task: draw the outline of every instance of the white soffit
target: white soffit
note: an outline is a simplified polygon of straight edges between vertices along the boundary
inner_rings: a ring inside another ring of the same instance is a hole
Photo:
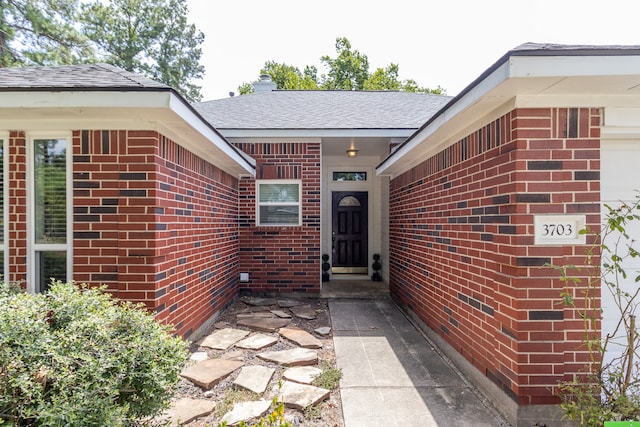
[[[510,57],[461,96],[456,98],[435,115],[431,122],[424,126],[393,154],[380,164],[376,171],[378,175],[397,176],[499,116],[514,108],[531,107],[579,107],[640,106],[640,56],[623,55],[603,56],[514,56]]]
[[[13,130],[38,130],[57,129],[78,130],[82,129],[121,130],[151,130],[159,132],[220,168],[235,176],[255,174],[255,161],[239,152],[173,93],[168,91],[18,91],[16,92],[2,92],[0,99],[0,129]]]
[[[372,137],[406,138],[415,132],[415,128],[409,129],[343,129],[234,129],[216,128],[226,138],[324,138],[355,137],[353,138]]]

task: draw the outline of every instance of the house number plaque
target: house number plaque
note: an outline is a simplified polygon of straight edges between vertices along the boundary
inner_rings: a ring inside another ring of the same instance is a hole
[[[579,232],[585,228],[585,215],[536,215],[534,218],[534,230],[535,234],[534,245],[573,245],[585,244],[586,240],[586,235]]]

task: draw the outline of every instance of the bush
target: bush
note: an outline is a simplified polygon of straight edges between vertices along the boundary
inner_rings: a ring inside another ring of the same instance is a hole
[[[160,324],[141,306],[115,300],[102,289],[53,282],[49,293],[33,295],[15,291],[7,287],[0,287],[0,424],[23,426],[130,426],[158,414],[167,407],[187,357],[187,346],[183,340],[172,336],[168,327]]]

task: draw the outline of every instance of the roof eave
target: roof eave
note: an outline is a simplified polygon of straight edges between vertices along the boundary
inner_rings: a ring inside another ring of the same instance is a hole
[[[561,78],[568,74],[592,77],[612,74],[619,75],[638,75],[640,67],[640,48],[635,47],[617,50],[578,47],[570,49],[547,50],[543,48],[537,49],[521,49],[510,51],[502,57],[442,108],[376,167],[376,174],[395,176],[415,165],[419,159],[413,154],[418,146],[426,143],[436,132],[441,131],[445,125],[450,125],[456,120],[462,123],[461,116],[476,108],[486,100],[493,96],[492,108],[497,108],[501,105],[512,107],[516,105],[520,84],[524,80],[541,79],[552,77]],[[587,61],[590,66],[585,68]],[[611,57],[605,60],[605,56]]]
[[[320,138],[343,137],[363,138],[374,137],[406,138],[415,132],[416,128],[390,128],[388,129],[350,128],[297,129],[288,128],[286,129],[274,129],[276,128],[264,129],[228,128],[215,128],[226,138],[245,138],[249,137],[278,138],[293,138],[297,137],[302,138]]]
[[[37,88],[1,88],[0,109],[5,113],[0,116],[0,128],[13,129],[19,128],[26,129],[59,129],[63,127],[74,129],[87,126],[102,129],[156,130],[180,144],[234,176],[255,175],[255,160],[243,154],[197,112],[181,95],[169,88],[133,88],[129,87],[85,88]]]

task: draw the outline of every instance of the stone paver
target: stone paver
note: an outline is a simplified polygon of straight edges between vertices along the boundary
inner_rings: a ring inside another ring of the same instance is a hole
[[[190,360],[197,362],[200,362],[208,359],[208,354],[205,352],[195,352],[190,356]]]
[[[279,328],[279,334],[292,341],[296,343],[300,346],[304,348],[321,348],[322,344],[320,340],[315,337],[307,332],[301,329],[297,328]]]
[[[242,350],[237,350],[222,354],[219,359],[228,360],[243,361],[244,359],[244,354]]]
[[[275,371],[275,369],[259,365],[252,365],[250,366],[244,366],[237,377],[234,381],[234,384],[258,394],[263,393],[266,389]]]
[[[246,337],[250,333],[247,331],[231,328],[223,328],[225,329],[217,330],[209,335],[202,341],[201,346],[219,350],[225,350],[238,341]]]
[[[281,401],[285,403],[285,406],[301,410],[303,410],[310,406],[314,405],[328,398],[330,394],[330,390],[289,381],[284,381],[280,390],[280,395]]]
[[[274,362],[284,366],[303,366],[314,365],[317,363],[318,359],[317,351],[311,349],[297,348],[293,349],[259,353],[257,356],[262,359]]]
[[[209,415],[215,409],[216,402],[208,399],[200,399],[182,398],[172,403],[171,407],[163,414],[162,419],[168,421],[170,426],[180,426],[188,423],[198,418]]]
[[[277,305],[281,308],[289,308],[297,306],[301,304],[300,301],[287,299],[278,299],[277,301]]]
[[[310,366],[300,366],[286,369],[283,374],[284,379],[303,384],[311,384],[315,379],[318,376],[322,373],[322,369],[316,367]]]
[[[292,315],[282,310],[270,310],[271,313],[280,318],[291,318],[292,316]]]
[[[243,366],[243,362],[230,360],[214,359],[209,359],[195,365],[185,368],[180,375],[203,389],[208,390],[227,376],[237,369]]]
[[[316,313],[314,309],[310,307],[306,306],[301,306],[303,307],[293,307],[290,309],[293,314],[298,317],[307,320],[313,320],[317,318]]]
[[[273,318],[251,317],[236,320],[238,325],[247,327],[256,330],[264,332],[274,332],[278,329],[285,326],[290,323],[290,319]]]
[[[331,332],[331,327],[320,327],[318,328],[317,328],[313,331],[315,332],[322,336],[326,336],[330,334]]]
[[[263,334],[254,334],[236,343],[235,346],[239,348],[255,350],[259,350],[272,345],[276,343],[278,340],[277,338],[269,335]]]
[[[243,402],[235,404],[232,410],[223,416],[221,422],[227,422],[227,425],[232,426],[237,425],[243,421],[247,421],[253,418],[260,417],[266,413],[269,408],[271,403],[266,400],[255,401]]]
[[[265,306],[276,305],[276,299],[274,298],[249,297],[243,297],[239,299],[247,305],[256,306]]]
[[[273,318],[274,316],[272,312],[270,311],[259,311],[257,312],[238,313],[236,316],[237,319],[254,318]]]

